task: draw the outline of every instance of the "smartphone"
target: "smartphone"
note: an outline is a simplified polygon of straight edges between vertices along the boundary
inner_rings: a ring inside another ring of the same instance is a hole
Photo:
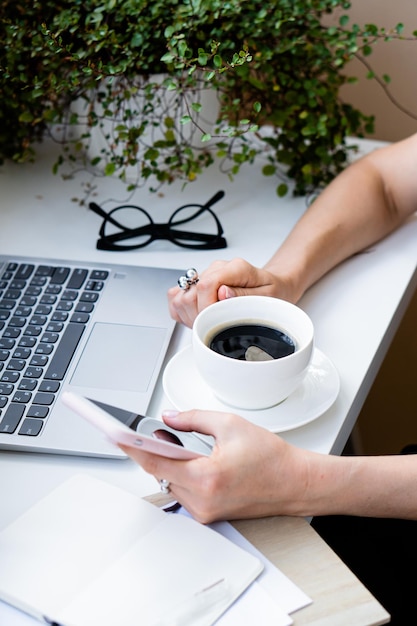
[[[91,400],[66,390],[62,395],[62,402],[68,407],[102,431],[114,445],[121,444],[135,448],[140,448],[145,451],[169,458],[187,460],[193,459],[203,456],[207,456],[211,453],[212,447],[208,442],[189,432],[177,431],[165,425],[162,421],[148,417],[143,417],[138,424],[137,430],[133,430],[101,408]]]

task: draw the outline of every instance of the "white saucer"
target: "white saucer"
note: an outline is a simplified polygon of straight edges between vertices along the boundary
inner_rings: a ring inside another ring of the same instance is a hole
[[[271,432],[278,433],[300,427],[314,420],[324,413],[335,401],[340,389],[340,381],[338,373],[332,362],[319,350],[315,347],[313,357],[306,376],[300,387],[284,401],[270,408],[259,410],[245,410],[228,406],[217,399],[198,373],[193,363],[192,346],[190,345],[179,352],[168,362],[163,375],[163,387],[166,395],[175,408],[182,411],[194,408],[223,411],[233,411],[252,422],[270,430]]]

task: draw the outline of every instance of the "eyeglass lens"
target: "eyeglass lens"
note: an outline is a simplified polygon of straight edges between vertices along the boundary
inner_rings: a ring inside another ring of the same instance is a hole
[[[125,247],[134,245],[139,246],[146,246],[152,239],[152,222],[149,215],[140,208],[132,206],[120,207],[109,213],[115,218],[122,228],[117,227],[107,220],[105,220],[103,233],[100,233],[102,237],[108,238],[124,231],[129,231],[134,229],[136,231],[140,230],[141,234],[117,241],[117,247]]]

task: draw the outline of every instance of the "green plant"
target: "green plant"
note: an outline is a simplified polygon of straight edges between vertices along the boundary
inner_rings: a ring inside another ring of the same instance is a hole
[[[374,119],[340,100],[339,89],[352,78],[344,73],[346,65],[353,57],[368,57],[376,41],[401,37],[401,24],[389,32],[374,25],[349,25],[348,13],[341,14],[338,27],[323,26],[323,17],[337,9],[349,12],[350,2],[343,0],[170,0],[36,0],[26,4],[18,0],[0,0],[3,16],[0,34],[0,161],[11,159],[20,162],[35,158],[35,144],[48,133],[63,145],[55,170],[69,163],[74,171],[83,166],[105,175],[117,175],[132,189],[147,182],[154,188],[177,179],[191,181],[215,161],[231,178],[237,175],[243,163],[253,163],[260,155],[264,160],[264,174],[278,176],[277,193],[284,196],[291,179],[294,194],[303,194],[326,184],[347,165],[350,149],[345,138],[372,132]],[[218,111],[214,123],[206,124],[207,113],[199,95],[205,89],[218,95]],[[88,150],[91,139],[97,131],[103,143],[94,155]]]

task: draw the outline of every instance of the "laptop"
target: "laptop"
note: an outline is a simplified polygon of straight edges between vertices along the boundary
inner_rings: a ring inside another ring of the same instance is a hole
[[[166,294],[169,287],[176,283],[180,270],[85,262],[76,262],[57,259],[0,255],[0,449],[8,450],[116,458],[127,458],[120,450],[103,437],[97,436],[97,430],[63,404],[60,399],[63,390],[73,391],[98,403],[127,424],[139,414],[146,414],[175,325],[169,314]]]

